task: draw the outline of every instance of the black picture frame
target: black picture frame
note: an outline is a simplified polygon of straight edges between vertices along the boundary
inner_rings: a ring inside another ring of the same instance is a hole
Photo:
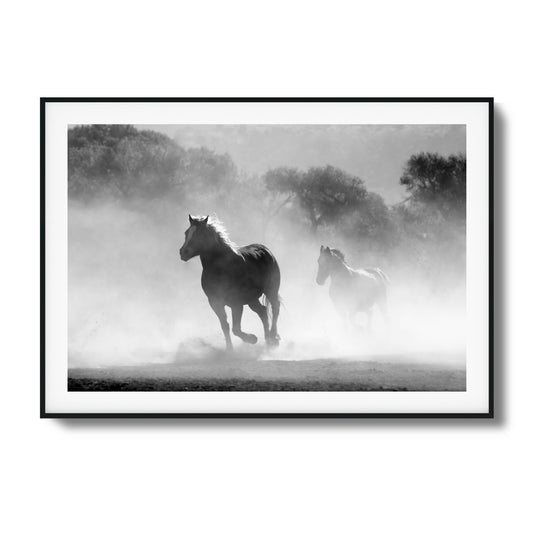
[[[490,97],[315,97],[221,97],[65,97],[41,97],[40,102],[40,418],[67,418],[94,419],[121,418],[125,419],[142,418],[160,419],[165,418],[202,419],[237,418],[276,419],[295,418],[308,419],[337,419],[348,418],[401,419],[494,418],[494,242],[494,98]],[[488,103],[488,155],[489,203],[488,234],[489,238],[488,277],[489,281],[488,294],[489,307],[488,312],[488,408],[487,412],[451,413],[357,413],[275,413],[141,413],[68,413],[48,412],[46,406],[46,233],[46,103],[204,103],[207,102],[234,103],[385,103]]]

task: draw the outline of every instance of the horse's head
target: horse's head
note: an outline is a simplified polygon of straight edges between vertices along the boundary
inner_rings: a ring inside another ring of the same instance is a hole
[[[316,280],[317,284],[323,285],[330,274],[331,270],[331,264],[333,257],[330,247],[325,247],[321,245],[319,258],[318,259],[318,270]]]
[[[199,255],[205,248],[208,238],[208,222],[209,216],[201,217],[194,217],[189,215],[190,226],[185,233],[185,241],[179,251],[180,257],[183,261],[187,261],[192,258]]]

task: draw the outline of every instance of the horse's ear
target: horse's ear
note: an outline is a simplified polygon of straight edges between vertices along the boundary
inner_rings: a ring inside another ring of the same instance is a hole
[[[323,252],[324,251],[324,247],[322,244],[320,247],[320,252]]]
[[[189,221],[192,226],[194,224],[194,220],[192,216],[189,214]]]
[[[204,218],[206,219],[201,220],[200,223],[202,226],[206,226],[209,218],[209,215],[208,215]]]
[[[326,252],[331,253],[331,250],[329,246],[328,245],[325,249]]]

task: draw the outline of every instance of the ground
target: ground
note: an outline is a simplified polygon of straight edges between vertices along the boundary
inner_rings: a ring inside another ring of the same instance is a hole
[[[78,368],[69,370],[68,391],[462,391],[466,390],[466,373],[464,367],[441,364],[432,364],[397,362],[371,362],[333,359],[323,359],[292,361],[268,360],[248,360],[221,357],[210,360],[200,359],[183,360],[170,364],[160,364],[97,368]]]

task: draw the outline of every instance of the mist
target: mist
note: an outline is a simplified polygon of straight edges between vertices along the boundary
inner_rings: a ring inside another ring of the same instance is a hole
[[[186,147],[163,133],[124,125],[90,125],[69,128],[68,294],[68,321],[69,369],[144,368],[159,366],[161,377],[176,371],[182,380],[184,364],[199,364],[179,387],[202,386],[226,371],[226,381],[208,386],[248,386],[252,374],[258,387],[269,367],[276,375],[264,387],[278,387],[292,373],[291,387],[367,387],[369,381],[359,381],[360,361],[376,363],[367,377],[374,388],[420,390],[427,388],[465,390],[466,157],[461,153],[449,154],[451,147],[466,147],[464,126],[304,126],[188,126],[183,130],[210,141],[229,135],[224,144],[232,151],[221,153],[204,146]],[[251,346],[234,337],[234,352],[226,352],[223,333],[200,285],[202,267],[198,257],[183,263],[178,255],[189,223],[188,214],[217,216],[237,245],[265,244],[280,263],[282,307],[277,328],[282,340],[277,348],[266,348],[260,318],[246,306],[241,330],[257,335],[259,342]],[[341,249],[352,269],[378,267],[388,276],[388,322],[375,309],[371,328],[364,312],[350,322],[339,318],[329,295],[329,280],[321,287],[316,282],[320,245]],[[433,381],[427,368],[414,382],[410,376],[415,364],[458,369],[451,378],[444,371]],[[268,169],[262,174],[251,174],[236,161],[241,161],[243,150],[256,155],[257,163]],[[367,170],[371,177],[354,175],[342,167],[343,161]],[[330,367],[328,361],[353,361],[350,378],[342,375],[348,368]],[[388,198],[403,197],[390,203],[376,190],[389,190]],[[431,145],[440,151],[424,152],[429,134]],[[84,386],[93,387],[95,377],[85,376]],[[303,367],[309,371],[305,384],[299,382]],[[288,361],[302,362],[287,366],[272,363]],[[386,164],[375,162],[391,154]],[[267,149],[261,154],[262,138]]]
[[[302,232],[299,223],[292,227],[290,220],[282,219],[270,225],[266,234],[244,205],[238,212],[233,205],[204,205],[209,202],[198,201],[188,209],[172,201],[158,200],[132,202],[108,202],[88,203],[71,201],[69,205],[69,362],[70,368],[168,363],[187,358],[237,357],[259,359],[300,360],[322,358],[339,358],[386,361],[409,361],[465,365],[465,304],[464,281],[461,277],[438,291],[427,276],[417,280],[415,267],[409,268],[410,259],[397,252],[387,265],[368,263],[368,255],[347,247],[342,238],[329,235],[310,236]],[[246,307],[242,324],[243,330],[258,335],[259,341],[256,346],[245,345],[235,338],[235,355],[223,354],[224,341],[217,318],[210,307],[200,285],[201,267],[198,257],[185,263],[180,261],[178,251],[183,242],[183,233],[188,228],[188,212],[195,214],[216,214],[225,224],[233,240],[240,245],[263,241],[272,250],[280,265],[282,279],[280,291],[283,301],[279,324],[281,343],[276,349],[267,349],[262,336],[262,327],[258,316]],[[354,268],[380,266],[391,279],[388,294],[390,322],[388,326],[376,310],[371,331],[367,331],[365,314],[360,314],[350,328],[339,320],[328,294],[329,280],[324,287],[316,284],[317,260],[322,242],[346,250],[347,262]]]

